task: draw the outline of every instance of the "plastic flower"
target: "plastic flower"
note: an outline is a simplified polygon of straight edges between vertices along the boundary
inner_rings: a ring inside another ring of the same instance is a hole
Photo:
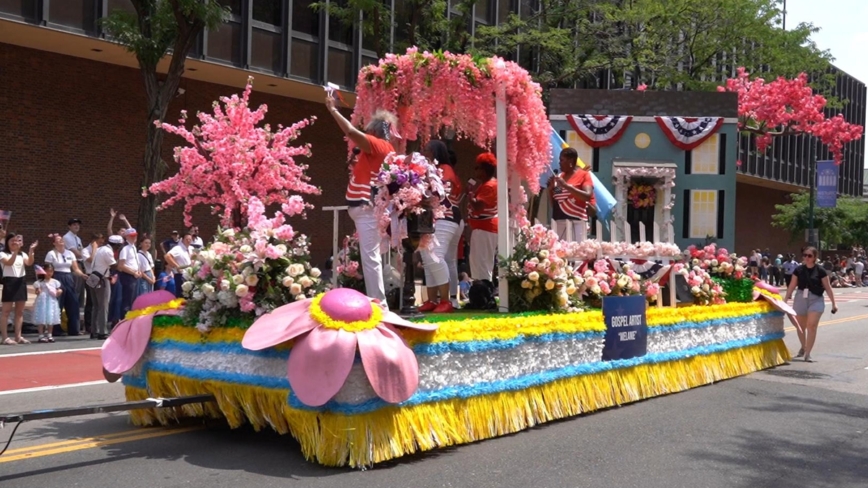
[[[178,299],[171,293],[164,290],[159,290],[137,297],[125,319],[118,323],[102,347],[101,356],[104,376],[108,382],[116,382],[122,374],[132,369],[143,355],[148,345],[151,335],[153,318],[157,315],[177,315],[185,301]]]
[[[363,368],[376,394],[387,402],[398,403],[409,399],[418,388],[418,365],[415,355],[394,326],[399,326],[428,331],[436,330],[437,325],[411,323],[388,311],[384,311],[368,297],[354,290],[338,288],[312,298],[291,303],[260,317],[246,332],[241,345],[248,350],[261,350],[296,338],[289,357],[287,374],[293,394],[303,403],[310,406],[323,406],[341,390],[352,368],[358,350]]]

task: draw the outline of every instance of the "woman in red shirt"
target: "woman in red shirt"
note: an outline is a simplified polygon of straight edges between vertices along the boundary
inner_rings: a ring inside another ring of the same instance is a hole
[[[429,160],[436,161],[442,173],[443,181],[449,188],[449,193],[443,201],[446,211],[445,217],[435,222],[436,245],[432,251],[424,250],[420,251],[424,266],[426,287],[429,300],[418,309],[422,312],[447,313],[454,311],[454,307],[450,300],[450,293],[456,290],[450,290],[450,277],[455,276],[457,285],[457,250],[463,225],[459,205],[461,198],[461,184],[454,171],[446,145],[442,141],[434,140],[427,144],[423,153]]]
[[[575,242],[580,242],[586,239],[588,218],[588,205],[594,206],[594,196],[593,181],[588,172],[577,167],[578,159],[578,152],[573,148],[566,148],[561,153],[559,158],[561,173],[552,177],[549,181],[548,187],[552,206],[552,228],[563,240],[569,237]],[[571,237],[567,229],[571,227],[572,233]]]
[[[378,227],[378,219],[374,212],[372,204],[371,181],[378,173],[386,156],[396,150],[389,141],[397,132],[396,128],[397,120],[393,114],[382,110],[375,113],[368,123],[363,132],[354,127],[336,108],[334,98],[329,94],[326,99],[326,106],[343,132],[361,151],[352,167],[349,181],[345,196],[350,216],[354,221],[359,239],[360,254],[367,296],[380,300],[382,306],[387,308],[382,268],[382,262],[380,250],[381,238]]]
[[[470,199],[468,207],[468,223],[471,228],[470,251],[469,259],[470,263],[471,277],[475,280],[487,280],[491,282],[493,278],[493,270],[497,249],[498,216],[497,211],[497,179],[495,178],[497,161],[495,155],[489,152],[481,154],[477,157],[474,173],[476,181],[472,181],[468,191]]]

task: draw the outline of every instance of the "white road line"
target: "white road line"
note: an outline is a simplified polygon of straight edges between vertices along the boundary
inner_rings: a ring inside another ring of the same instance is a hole
[[[104,384],[110,384],[105,380],[101,380],[97,381],[94,381],[79,383],[59,385],[47,386],[4,391],[0,391],[0,396],[21,393],[27,393],[60,389],[78,387],[99,385]]]
[[[85,351],[100,350],[102,347],[90,347],[88,348],[67,349],[57,350],[53,350],[30,352],[19,353],[5,354],[0,354],[0,359],[11,357],[16,357],[37,355],[52,354],[72,352]]]

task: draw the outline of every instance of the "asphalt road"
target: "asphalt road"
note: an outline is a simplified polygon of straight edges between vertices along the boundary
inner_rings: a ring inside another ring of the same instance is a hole
[[[868,335],[868,293],[844,290],[838,315],[825,314],[812,364],[798,362],[722,383],[549,424],[519,434],[404,458],[364,471],[324,468],[304,460],[296,443],[289,436],[192,424],[173,429],[137,429],[128,424],[125,414],[100,415],[23,424],[6,454],[0,457],[0,487],[47,488],[76,486],[125,488],[279,486],[372,488],[398,486],[435,487],[751,487],[868,487]],[[0,413],[124,400],[120,385],[100,384],[59,389],[13,393],[0,391]],[[96,341],[74,341],[51,347],[95,347]],[[793,331],[788,331],[787,342],[794,352],[799,347]],[[5,441],[12,428],[0,429],[0,441]],[[43,355],[48,364],[60,355]],[[4,348],[0,354],[26,350]]]

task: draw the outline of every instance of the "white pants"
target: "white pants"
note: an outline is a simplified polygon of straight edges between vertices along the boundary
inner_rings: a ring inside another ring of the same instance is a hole
[[[469,259],[470,263],[471,277],[475,280],[486,280],[493,281],[493,270],[497,249],[497,233],[474,229],[471,233]]]
[[[587,222],[578,220],[563,220],[552,220],[552,230],[556,232],[561,240],[568,240],[572,242],[582,242],[587,239]],[[568,236],[568,228],[571,227],[571,236]]]
[[[457,230],[452,237],[447,250],[445,259],[449,273],[449,289],[450,297],[453,296],[457,297],[459,292],[459,284],[457,264],[458,248],[464,230],[465,224],[462,219]],[[457,306],[457,300],[454,304]]]
[[[456,274],[457,270],[450,269],[449,252],[453,251],[451,260],[452,268],[456,268],[457,254],[457,237],[460,226],[454,222],[440,219],[435,222],[435,237],[438,243],[431,251],[424,249],[420,250],[425,272],[425,282],[427,287],[436,287],[449,283],[452,275]],[[456,241],[453,247],[452,240]],[[442,299],[448,299],[448,297],[442,297]]]
[[[386,299],[385,293],[380,250],[381,238],[378,227],[378,220],[371,206],[349,207],[348,213],[354,222],[359,239],[360,255],[367,295],[371,298],[378,299],[382,301]]]

